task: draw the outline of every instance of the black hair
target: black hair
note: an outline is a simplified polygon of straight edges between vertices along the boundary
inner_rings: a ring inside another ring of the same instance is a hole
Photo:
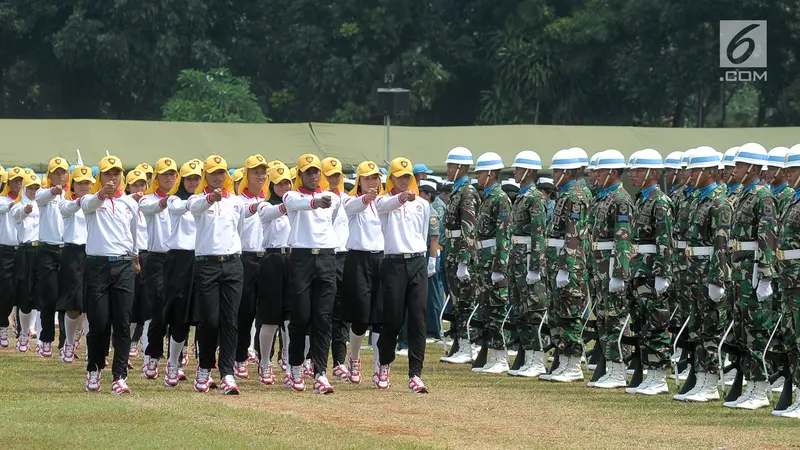
[[[273,205],[279,205],[283,203],[283,199],[282,196],[278,196],[275,191],[274,188],[274,184],[270,181],[268,180],[270,196],[268,202]]]
[[[185,182],[185,178],[181,178],[180,184],[178,189],[175,195],[182,200],[188,200],[188,198],[194,193],[190,193],[186,188],[184,182]]]

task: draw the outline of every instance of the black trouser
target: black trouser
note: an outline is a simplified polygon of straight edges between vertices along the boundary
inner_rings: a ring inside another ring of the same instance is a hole
[[[67,338],[65,327],[66,317],[66,311],[74,311],[82,314],[84,310],[84,293],[83,274],[84,264],[86,256],[85,251],[85,245],[78,245],[66,243],[61,251],[61,258],[59,262],[58,281],[58,297],[56,308],[59,314],[59,349],[63,348]],[[69,342],[73,342],[75,337],[70,335]]]
[[[164,263],[167,253],[151,252],[148,256],[147,264],[144,268],[144,274],[146,287],[151,307],[151,315],[150,322],[147,333],[148,337],[148,345],[145,350],[145,354],[156,359],[163,357],[164,339],[166,335],[166,327],[164,313],[165,296],[164,275]]]
[[[87,335],[87,372],[105,369],[105,358],[108,354],[113,329],[113,339],[114,357],[112,365],[113,380],[127,377],[127,365],[131,339],[130,328],[134,289],[135,268],[132,261],[128,260],[111,261],[107,258],[87,256],[84,274],[85,298],[85,307],[89,325],[89,331]]]
[[[398,335],[402,328],[407,314],[408,315],[409,371],[409,378],[421,375],[425,349],[426,317],[426,308],[428,284],[427,263],[425,256],[417,256],[405,259],[400,255],[387,255],[382,264],[381,279],[383,294],[383,325],[378,342],[380,365],[387,365],[394,361]]]
[[[16,253],[16,258],[14,263],[15,279],[15,305],[20,313],[24,314],[28,314],[37,306],[38,302],[36,299],[38,292],[38,275],[37,258],[38,246],[26,245],[20,245]]]
[[[236,362],[245,362],[248,358],[248,350],[253,338],[250,333],[256,314],[256,307],[258,298],[259,284],[259,276],[263,253],[247,252],[243,252],[241,257],[243,269],[243,283],[241,299],[238,312],[238,335],[235,356]]]
[[[35,289],[38,299],[36,306],[39,311],[42,329],[38,331],[40,342],[52,343],[55,339],[55,315],[59,291],[58,281],[58,277],[61,253],[61,246],[42,243],[38,246],[37,255],[37,266],[39,281]]]
[[[331,338],[331,319],[336,291],[336,257],[333,249],[314,250],[310,249],[293,249],[291,255],[290,289],[292,302],[289,329],[289,363],[293,366],[300,366],[305,358],[304,352],[306,331],[311,327],[310,349],[314,365],[315,374],[325,374]]]
[[[9,317],[14,306],[15,288],[15,279],[14,264],[16,256],[16,247],[13,246],[1,245],[0,251],[0,327],[9,327]]]
[[[196,257],[195,270],[195,287],[198,293],[197,303],[193,309],[199,324],[197,328],[198,339],[199,367],[205,369],[213,369],[215,365],[217,341],[219,337],[219,372],[222,377],[233,375],[233,370],[237,338],[238,312],[241,299],[243,280],[243,271],[242,262],[238,254],[220,257]]]
[[[349,340],[349,328],[347,324],[344,320],[343,299],[345,291],[343,280],[343,273],[347,252],[340,252],[336,254],[336,291],[332,316],[331,343],[331,349],[334,367],[345,363],[347,351],[347,343]]]
[[[352,332],[356,335],[363,336],[371,325],[374,331],[379,332],[379,324],[382,317],[382,293],[380,287],[380,269],[384,257],[382,252],[377,252],[350,250],[346,259],[344,271],[344,290],[342,303],[344,320],[351,323]]]

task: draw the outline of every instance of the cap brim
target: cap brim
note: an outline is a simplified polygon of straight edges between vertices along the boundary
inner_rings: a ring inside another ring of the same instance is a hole
[[[406,170],[402,170],[400,171],[389,173],[388,177],[389,176],[400,176],[409,175],[413,176],[414,175],[412,171]]]

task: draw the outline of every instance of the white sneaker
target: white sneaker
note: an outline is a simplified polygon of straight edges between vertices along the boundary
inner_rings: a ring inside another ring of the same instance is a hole
[[[473,372],[478,373],[482,372],[492,366],[494,362],[494,358],[495,356],[494,352],[490,349],[487,354],[487,359],[485,365],[481,367],[474,367],[470,370]]]
[[[739,403],[743,402],[750,398],[754,387],[753,383],[750,383],[742,394],[734,400],[725,402],[723,404],[724,407],[732,408]]]
[[[796,399],[795,403],[788,407],[787,409],[778,411],[772,411],[772,415],[774,416],[790,418],[800,418],[800,387],[795,390],[796,394]]]
[[[584,378],[580,363],[580,356],[568,356],[564,362],[564,369],[559,374],[551,376],[550,381],[557,382],[563,382],[568,383],[578,381],[583,381]]]
[[[693,395],[684,397],[686,402],[707,402],[721,399],[717,388],[717,384],[720,378],[719,374],[704,373],[703,382],[699,391]]]
[[[408,356],[408,349],[400,349],[395,352],[396,356]]]
[[[524,364],[517,369],[509,369],[507,373],[510,376],[518,376],[519,372],[523,371],[528,369],[532,363],[533,355],[534,352],[531,350],[526,350],[525,353]]]
[[[636,394],[639,389],[646,389],[652,381],[652,375],[648,374],[648,376],[637,386],[630,386],[625,388],[625,392],[629,394]]]
[[[782,393],[784,385],[785,379],[782,375],[771,385],[771,391],[774,393]]]
[[[605,378],[598,381],[591,387],[603,389],[612,389],[625,387],[627,384],[627,379],[626,368],[624,363],[611,362],[607,364],[607,370]]]
[[[470,364],[473,360],[473,353],[472,346],[468,339],[459,339],[459,349],[456,353],[449,357],[442,357],[439,361],[452,364]]]
[[[687,366],[683,371],[676,375],[677,374],[670,375],[673,380],[678,379],[676,380],[684,381],[688,379],[690,372],[691,368],[687,365]]]
[[[535,378],[540,376],[546,373],[545,360],[545,354],[540,351],[532,351],[533,355],[530,359],[530,364],[527,368],[521,369],[517,374],[517,376]],[[526,360],[528,360],[528,355],[526,350]]]
[[[737,376],[737,369],[732,369],[732,370],[725,374],[720,382],[720,386],[724,381],[726,387],[727,386],[731,386],[734,384],[736,376]],[[742,386],[747,386],[748,382],[745,378],[742,382]]]
[[[488,367],[484,367],[482,373],[497,374],[508,372],[509,368],[508,359],[507,355],[506,350],[501,350],[491,349],[490,352],[494,355],[492,364]]]
[[[640,385],[637,390],[636,394],[645,395],[650,395],[669,394],[669,388],[666,379],[666,369],[654,369],[650,371],[646,380],[648,383],[644,386]]]
[[[767,395],[768,390],[770,389],[770,385],[768,381],[756,381],[751,383],[755,385],[749,398],[733,406],[735,408],[753,410],[765,407],[770,405],[770,401]]]
[[[706,374],[703,372],[696,372],[696,381],[694,387],[685,393],[681,394],[679,393],[673,396],[673,400],[685,401],[686,397],[694,395],[698,393],[702,388],[704,378]]]
[[[546,373],[539,376],[539,380],[548,381],[552,381],[553,376],[561,375],[564,371],[567,358],[566,356],[559,356],[559,366],[550,373],[548,374]]]

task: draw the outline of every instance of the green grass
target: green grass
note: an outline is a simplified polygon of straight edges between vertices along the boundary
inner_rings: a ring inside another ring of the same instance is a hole
[[[279,385],[268,387],[257,385],[255,365],[250,366],[251,379],[241,381],[242,395],[227,397],[216,391],[198,395],[187,381],[172,390],[163,387],[162,380],[146,381],[140,377],[141,358],[128,380],[134,394],[120,397],[110,393],[110,371],[104,374],[101,393],[85,393],[83,358],[73,366],[37,357],[32,351],[23,355],[10,348],[0,350],[0,448],[253,448],[624,448],[787,448],[800,446],[800,422],[771,416],[768,409],[753,412],[725,409],[719,404],[687,404],[671,400],[671,396],[648,397],[628,395],[621,390],[598,392],[579,383],[564,385],[498,375],[471,374],[467,366],[440,364],[441,346],[428,345],[423,378],[433,392],[427,396],[407,393],[406,358],[400,356],[393,366],[392,379],[395,384],[389,391],[377,392],[366,376],[361,386],[336,383],[337,393],[323,397],[309,392],[293,393]],[[372,353],[363,351],[364,374],[371,373]]]

